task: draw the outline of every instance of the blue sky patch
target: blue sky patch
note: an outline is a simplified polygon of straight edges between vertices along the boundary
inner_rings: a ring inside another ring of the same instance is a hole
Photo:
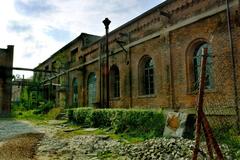
[[[51,37],[55,40],[59,42],[66,42],[70,40],[71,40],[72,36],[71,38],[71,32],[63,29],[53,28],[55,27],[50,27],[46,32],[47,35]]]
[[[26,32],[32,29],[31,25],[27,24],[23,23],[25,22],[19,21],[9,21],[7,27],[7,28],[9,31],[19,33]]]
[[[31,58],[33,55],[33,53],[25,53],[25,55],[24,53],[22,57],[25,58]]]
[[[16,11],[26,16],[40,16],[40,15],[55,11],[56,7],[52,4],[48,3],[50,2],[46,0],[30,0],[26,1],[20,0],[15,0],[15,3],[14,3]]]

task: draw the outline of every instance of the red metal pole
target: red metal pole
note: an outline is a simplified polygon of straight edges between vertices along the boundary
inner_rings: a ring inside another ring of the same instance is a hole
[[[202,122],[204,132],[205,138],[206,136],[206,140],[208,151],[208,152],[210,159],[213,159],[213,155],[212,144],[211,138],[207,132],[207,130],[205,126],[204,128],[204,123]]]
[[[201,117],[203,110],[203,101],[205,85],[206,65],[208,50],[207,48],[204,48],[202,57],[201,62],[201,70],[200,77],[199,92],[197,104],[197,116],[196,123],[195,140],[195,148],[194,148],[192,160],[197,160],[198,154],[200,143],[200,137],[201,125],[202,117]]]
[[[216,153],[217,157],[218,160],[223,160],[223,158],[224,160],[223,155],[217,142],[213,135],[213,132],[207,119],[204,113],[204,112],[199,113],[201,114],[201,116],[203,123],[203,127],[206,131],[206,133],[208,136],[210,142],[214,149]]]
[[[203,111],[204,93],[205,85],[206,69],[206,65],[208,53],[208,49],[206,48],[204,48],[203,56],[201,60],[201,71],[200,78],[199,93],[197,107],[197,114],[196,127],[195,138],[196,138],[195,142],[195,146],[193,154],[192,160],[197,160],[198,153],[199,149],[200,141],[200,137],[201,125],[203,125],[203,128],[205,135],[207,143],[208,151],[209,155],[211,159],[213,158],[212,147],[211,149],[212,145],[217,155],[217,159],[219,160],[223,160],[223,156],[219,146],[216,140],[213,135],[213,133],[210,126],[208,121]]]

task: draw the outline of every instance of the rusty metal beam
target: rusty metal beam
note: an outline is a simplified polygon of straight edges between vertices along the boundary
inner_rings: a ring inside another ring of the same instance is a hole
[[[202,57],[201,62],[201,70],[200,77],[199,92],[197,104],[197,116],[196,123],[195,140],[195,148],[194,148],[192,160],[197,160],[198,154],[200,143],[200,136],[201,128],[202,114],[201,114],[203,111],[203,102],[204,94],[205,84],[206,66],[208,50],[207,48],[204,48]]]
[[[16,70],[29,71],[38,72],[53,73],[57,73],[57,71],[46,70],[36,69],[27,68],[17,67],[12,67],[0,66],[0,69],[5,70]]]
[[[55,71],[46,70],[36,69],[25,68],[17,67],[11,67],[13,68],[9,68],[7,69],[18,70],[28,71],[39,72],[52,73],[58,73]]]
[[[201,69],[200,78],[199,93],[197,107],[197,118],[196,122],[195,141],[195,148],[194,148],[192,160],[197,160],[199,150],[200,142],[200,138],[201,126],[203,126],[203,128],[206,139],[208,150],[208,152],[210,159],[213,159],[212,145],[216,153],[217,157],[218,160],[223,160],[223,155],[217,142],[213,134],[213,132],[207,119],[203,111],[204,93],[205,86],[206,72],[206,65],[208,53],[208,48],[204,48],[204,49],[201,61]]]
[[[203,128],[206,139],[206,142],[208,150],[208,153],[211,160],[214,159],[213,154],[213,152],[211,142],[211,138],[207,132],[206,128],[204,127]],[[203,127],[204,125],[202,122]]]
[[[224,160],[223,155],[219,146],[216,139],[215,138],[213,134],[213,132],[207,119],[204,113],[204,112],[199,113],[201,114],[203,127],[205,130],[205,134],[207,134],[207,137],[210,139],[208,139],[211,146],[213,146],[214,149],[217,156],[217,159],[219,160],[223,160],[223,158]]]

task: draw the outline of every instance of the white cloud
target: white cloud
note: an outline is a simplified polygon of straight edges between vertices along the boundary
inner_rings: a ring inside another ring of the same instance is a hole
[[[98,35],[104,35],[105,30],[102,21],[106,16],[111,20],[110,31],[132,19],[147,10],[163,1],[161,0],[82,0],[47,0],[49,1],[41,0],[10,0],[4,1],[4,5],[0,5],[0,28],[1,32],[0,37],[0,48],[6,48],[7,45],[11,44],[15,46],[14,59],[14,66],[21,67],[33,68],[57,51],[59,49],[76,37],[82,32]],[[31,72],[23,73],[27,76],[31,75]],[[16,72],[22,74],[23,72]]]

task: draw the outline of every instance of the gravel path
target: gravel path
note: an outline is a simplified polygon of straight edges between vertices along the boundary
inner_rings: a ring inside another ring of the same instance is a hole
[[[136,144],[131,144],[118,140],[111,139],[108,135],[97,135],[91,134],[79,135],[75,134],[71,135],[75,128],[71,128],[69,124],[58,121],[49,121],[43,125],[33,125],[26,121],[0,120],[0,159],[3,160],[73,160],[149,160],[186,160],[191,159],[191,157],[194,145],[194,141],[185,139],[163,138],[152,139]],[[222,145],[221,147],[224,153],[225,159],[233,160],[231,152],[226,145]],[[199,159],[207,159],[206,154],[206,148],[202,147]],[[60,132],[62,136],[58,136]]]
[[[35,160],[35,153],[37,145],[42,138],[43,137],[43,133],[39,133],[39,131],[27,121],[20,121],[12,120],[0,119],[0,159],[3,160]]]
[[[179,138],[159,138],[147,140],[143,142],[134,144],[127,143],[125,140],[116,140],[111,138],[107,135],[96,135],[91,133],[87,134],[66,136],[72,132],[63,132],[71,130],[71,126],[68,126],[68,124],[58,124],[53,121],[52,125],[42,127],[45,131],[46,135],[40,143],[37,152],[36,156],[38,160],[174,160],[191,160],[192,154],[194,147],[195,142],[191,140]],[[233,160],[231,152],[226,144],[221,146],[225,160]],[[200,150],[199,159],[202,160],[207,160],[206,144],[202,143]],[[65,136],[57,136],[59,132]]]
[[[26,121],[18,121],[14,120],[0,119],[0,142],[4,140],[5,139],[13,137],[17,135],[23,134],[26,133],[39,133],[39,131],[33,126],[28,122]]]

